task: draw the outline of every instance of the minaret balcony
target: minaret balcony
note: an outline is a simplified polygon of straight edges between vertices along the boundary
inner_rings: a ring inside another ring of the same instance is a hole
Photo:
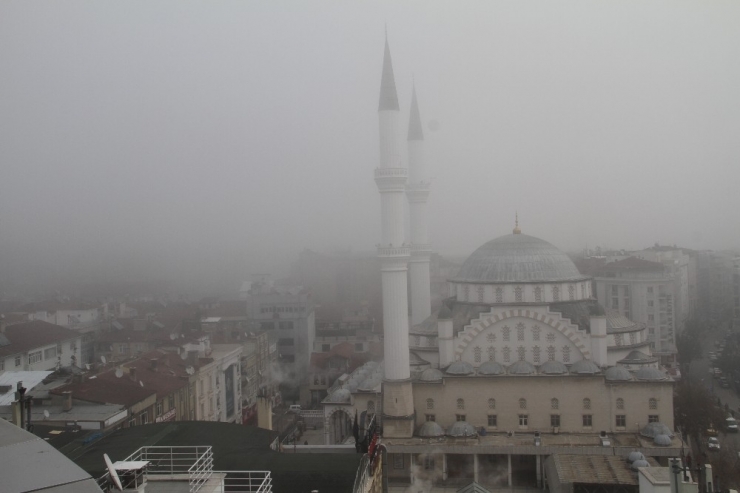
[[[432,249],[431,248],[431,244],[424,244],[419,243],[411,245],[411,256],[420,255],[427,255],[431,254]]]
[[[381,192],[386,191],[403,191],[406,189],[406,185],[408,178],[408,169],[403,167],[399,168],[375,168],[375,180],[378,188]]]
[[[377,249],[378,253],[378,257],[383,258],[405,258],[409,257],[411,252],[411,248],[407,245],[399,246],[388,246],[386,247],[378,245]]]

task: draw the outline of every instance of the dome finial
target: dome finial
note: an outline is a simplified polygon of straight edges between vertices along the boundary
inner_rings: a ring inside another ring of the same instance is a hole
[[[521,229],[519,228],[518,219],[518,210],[515,215],[515,227],[513,230],[513,234],[521,234]]]

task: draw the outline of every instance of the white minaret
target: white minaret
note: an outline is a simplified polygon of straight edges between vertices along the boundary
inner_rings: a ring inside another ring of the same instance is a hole
[[[431,251],[428,238],[427,217],[427,202],[429,194],[429,183],[426,171],[424,155],[424,139],[416,93],[415,86],[413,90],[408,133],[408,147],[409,181],[406,191],[410,209],[411,249],[411,257],[409,267],[410,272],[411,296],[411,324],[416,325],[424,321],[431,314],[430,273],[430,263]]]
[[[391,437],[411,436],[413,432],[413,404],[409,360],[409,332],[407,278],[407,265],[410,255],[410,247],[404,243],[404,220],[405,192],[408,174],[402,158],[400,113],[389,46],[386,36],[379,105],[379,127],[380,165],[375,171],[375,180],[381,196],[381,241],[378,247],[378,256],[381,262],[384,339],[384,360],[383,405],[382,415],[384,436]]]

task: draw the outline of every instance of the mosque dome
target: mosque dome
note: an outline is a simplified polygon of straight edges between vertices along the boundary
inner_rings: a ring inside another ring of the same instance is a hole
[[[425,382],[440,382],[443,378],[443,373],[438,369],[430,368],[423,371],[420,376],[418,380]]]
[[[446,370],[446,373],[450,375],[470,375],[475,372],[474,368],[470,363],[463,361],[456,361],[450,364]]]
[[[600,369],[593,361],[589,360],[580,360],[572,365],[570,368],[570,374],[595,374],[600,373]]]
[[[499,363],[491,361],[487,361],[482,363],[478,369],[478,374],[486,376],[495,375],[501,375],[506,373],[505,368]]]
[[[650,465],[648,461],[643,459],[641,459],[632,463],[631,467],[634,471],[641,467],[649,467]]]
[[[453,280],[457,282],[492,283],[541,282],[572,281],[585,279],[568,256],[553,245],[541,239],[519,233],[515,233],[491,240],[480,247],[464,262],[458,274]]]
[[[642,367],[636,372],[635,376],[637,380],[648,381],[660,381],[665,380],[668,378],[663,372],[656,368],[652,367]]]
[[[562,363],[557,361],[548,361],[540,366],[540,374],[551,375],[567,374],[568,370],[566,366]]]
[[[436,437],[440,437],[445,435],[444,429],[435,421],[425,421],[419,428],[417,434],[418,436],[427,438]]]
[[[629,453],[627,460],[627,461],[631,463],[636,461],[639,460],[645,460],[645,456],[639,451],[633,450],[633,451]]]
[[[647,424],[640,432],[641,435],[648,438],[655,438],[659,435],[665,435],[670,438],[674,436],[674,434],[667,425],[659,422],[653,422]]]
[[[451,425],[448,430],[448,435],[454,437],[469,437],[478,435],[476,429],[472,425],[465,421],[457,421]]]
[[[672,442],[671,438],[667,435],[663,434],[659,434],[654,437],[653,443],[657,446],[666,447],[664,446],[669,446],[673,443]]]
[[[608,381],[632,381],[632,375],[626,368],[618,366],[608,368],[605,372],[605,379]]]
[[[508,367],[508,373],[511,375],[531,375],[536,373],[536,369],[531,363],[521,360],[514,363]]]

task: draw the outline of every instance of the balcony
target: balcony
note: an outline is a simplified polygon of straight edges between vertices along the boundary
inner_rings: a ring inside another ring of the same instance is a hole
[[[114,467],[121,472],[119,476],[124,489],[141,487],[148,482],[161,484],[164,489],[176,491],[185,490],[185,484],[181,488],[177,485],[187,482],[188,493],[223,493],[227,492],[246,493],[272,493],[272,480],[270,471],[217,471],[213,469],[213,454],[211,446],[177,446],[173,447],[157,446],[150,446],[141,448],[119,463],[115,463]],[[104,492],[117,490],[108,472],[96,481]],[[138,463],[139,468],[134,470],[125,469],[127,463]],[[142,468],[141,462],[146,463]]]

